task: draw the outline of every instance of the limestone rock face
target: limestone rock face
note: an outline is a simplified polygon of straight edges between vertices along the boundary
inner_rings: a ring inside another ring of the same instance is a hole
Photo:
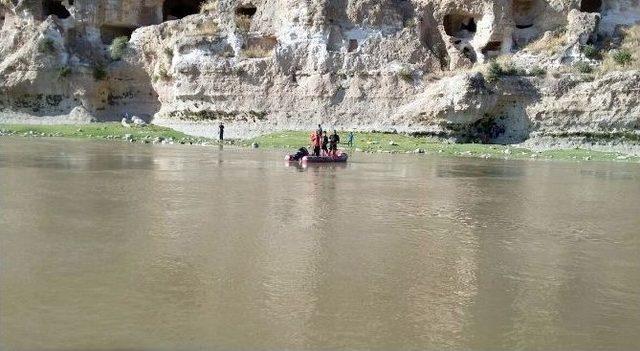
[[[341,129],[378,130],[427,133],[463,139],[487,133],[488,124],[494,131],[489,139],[498,142],[520,142],[533,136],[602,133],[638,133],[639,72],[624,70],[586,76],[571,69],[577,62],[599,64],[581,53],[585,45],[599,41],[619,43],[619,27],[640,23],[640,4],[633,0],[221,0],[1,0],[0,5],[0,115],[13,120],[90,119],[119,121],[125,112],[196,134],[213,135],[220,120],[228,124],[228,135],[242,137],[273,130],[310,128],[321,123]],[[510,61],[510,72],[493,78],[486,67],[493,59]]]

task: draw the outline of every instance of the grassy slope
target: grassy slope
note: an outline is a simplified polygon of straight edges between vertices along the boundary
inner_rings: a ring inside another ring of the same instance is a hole
[[[580,149],[554,150],[537,153],[530,150],[508,146],[475,144],[458,144],[448,143],[428,137],[414,137],[397,134],[365,133],[355,133],[355,145],[352,151],[402,153],[415,152],[418,148],[429,154],[439,154],[451,156],[481,157],[488,158],[519,159],[544,159],[605,161],[618,160],[630,162],[640,162],[640,157],[626,157],[616,153],[599,152]],[[283,132],[266,135],[245,142],[248,145],[254,142],[265,148],[283,148],[293,150],[309,144],[308,132]],[[341,138],[345,141],[347,135],[342,133]],[[349,149],[343,144],[342,148]]]
[[[176,142],[193,143],[199,143],[207,141],[208,139],[192,137],[177,131],[167,128],[151,125],[143,127],[135,127],[127,128],[118,123],[98,123],[94,124],[72,125],[8,125],[0,124],[0,135],[13,135],[24,136],[47,137],[87,138],[96,139],[126,139],[132,141],[147,141],[152,142],[155,138],[172,139]]]

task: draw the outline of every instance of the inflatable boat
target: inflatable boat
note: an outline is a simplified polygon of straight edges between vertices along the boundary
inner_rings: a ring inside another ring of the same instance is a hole
[[[303,157],[301,161],[303,163],[343,163],[347,162],[349,156],[345,153],[341,153],[334,157],[332,156],[311,156],[311,155]]]
[[[348,155],[345,153],[341,153],[334,157],[332,156],[317,156],[307,155],[300,157],[299,154],[285,156],[285,161],[291,162],[314,163],[345,163],[348,159]]]

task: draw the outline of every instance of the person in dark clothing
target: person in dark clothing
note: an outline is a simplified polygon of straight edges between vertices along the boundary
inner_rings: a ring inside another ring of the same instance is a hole
[[[332,134],[329,138],[329,142],[330,154],[331,156],[336,157],[337,155],[338,145],[340,141],[340,138],[335,129]]]
[[[329,142],[329,139],[326,132],[327,131],[323,132],[322,143],[322,149],[324,156],[330,155],[329,154],[328,146]]]
[[[349,147],[353,147],[354,145],[354,134],[352,130],[350,133],[349,131],[347,143]]]
[[[220,122],[219,129],[219,139],[220,141],[224,141],[224,132],[225,126],[221,123]]]
[[[307,149],[303,147],[302,146],[293,156],[293,160],[298,161],[302,159],[304,157],[309,155],[309,153]]]

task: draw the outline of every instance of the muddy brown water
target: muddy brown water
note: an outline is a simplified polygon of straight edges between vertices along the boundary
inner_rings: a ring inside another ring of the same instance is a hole
[[[640,166],[631,164],[539,162],[457,159],[422,156],[356,155],[346,167],[287,167],[276,152],[80,141],[0,138],[0,350],[26,350],[405,349],[640,349]]]

